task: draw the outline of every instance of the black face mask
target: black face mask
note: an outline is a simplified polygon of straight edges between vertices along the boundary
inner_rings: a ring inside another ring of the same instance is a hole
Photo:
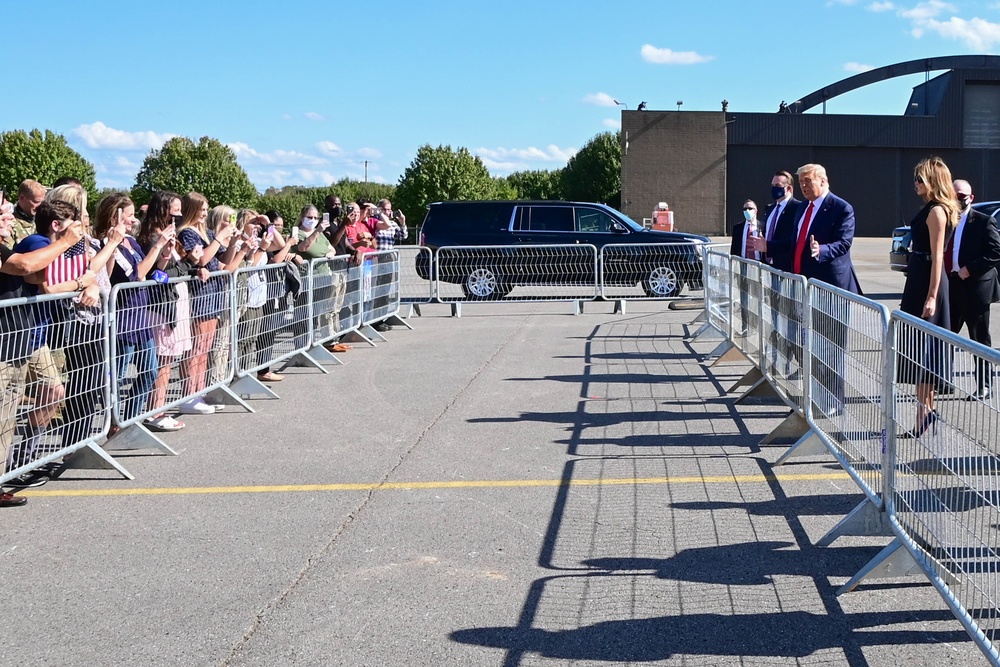
[[[330,213],[332,218],[339,218],[342,214],[342,209],[340,205],[336,205],[327,209]]]

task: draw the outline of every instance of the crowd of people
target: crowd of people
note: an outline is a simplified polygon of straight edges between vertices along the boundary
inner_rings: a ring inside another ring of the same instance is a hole
[[[967,325],[970,338],[990,348],[990,304],[1000,301],[1000,236],[996,220],[973,209],[974,193],[968,180],[954,179],[946,163],[940,157],[929,157],[916,164],[913,175],[914,192],[924,204],[911,223],[912,244],[900,310],[957,334]],[[850,255],[855,229],[854,208],[831,191],[825,167],[808,163],[796,171],[803,202],[795,198],[793,175],[787,171],[776,171],[771,181],[771,201],[761,217],[753,199],[743,203],[744,219],[734,226],[730,254],[764,262],[780,270],[813,278],[855,294],[863,294]],[[934,394],[952,390],[952,355],[941,342],[919,334],[901,342],[899,351],[903,360],[896,372],[896,381],[914,385],[917,404],[915,426],[901,431],[899,437],[913,439],[934,431],[938,418]],[[838,370],[821,364],[817,370],[819,384],[827,391],[817,401],[823,413],[832,418],[843,412],[844,378]],[[811,324],[843,355],[846,344],[847,313],[825,313]],[[976,368],[977,389],[968,395],[968,401],[982,401],[991,397],[993,372],[983,363]],[[802,307],[782,302],[780,295],[774,295],[773,312],[784,314],[789,321],[802,321],[793,311]],[[742,329],[737,335],[744,335],[755,323],[745,300],[746,288],[741,286]],[[798,340],[797,332],[785,332],[789,339]]]
[[[365,266],[367,253],[391,249],[409,236],[405,216],[387,200],[350,202],[344,207],[339,196],[329,195],[320,207],[308,205],[289,226],[276,211],[239,210],[211,203],[200,193],[154,192],[148,204],[138,209],[127,193],[115,192],[100,199],[90,220],[86,190],[78,180],[64,177],[48,188],[33,180],[22,181],[13,202],[0,190],[0,466],[0,475],[88,438],[95,430],[94,415],[106,408],[103,388],[108,343],[102,335],[103,309],[115,286],[154,280],[155,284],[118,288],[110,360],[114,367],[117,424],[144,416],[143,425],[152,431],[177,431],[185,424],[165,410],[171,377],[176,371],[188,400],[177,407],[180,414],[211,414],[217,409],[203,398],[207,389],[224,381],[233,355],[262,382],[273,383],[284,379],[268,366],[286,297],[301,303],[302,295],[288,295],[295,287],[267,278],[280,272],[248,271],[239,291],[243,296],[235,323],[228,307],[234,272],[241,267],[296,266],[305,277],[310,260],[340,258],[345,263]],[[27,500],[16,491],[40,485],[59,474],[67,462],[64,457],[2,483],[0,507],[22,506]],[[339,310],[344,291],[327,268],[329,297],[341,300],[331,310]],[[74,298],[10,303],[15,298],[74,293]],[[351,347],[331,337],[326,344],[330,352],[346,353]],[[58,446],[42,448],[43,438],[56,439]],[[234,325],[237,330],[235,351],[229,343]],[[384,332],[389,325],[377,323],[374,328]]]

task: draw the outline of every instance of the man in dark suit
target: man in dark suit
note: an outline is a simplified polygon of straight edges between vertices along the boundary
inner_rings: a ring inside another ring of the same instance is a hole
[[[966,180],[955,180],[954,185],[959,204],[962,209],[957,227],[945,250],[945,266],[949,273],[949,294],[952,332],[959,333],[965,323],[968,327],[970,339],[992,348],[990,332],[990,304],[1000,301],[1000,285],[997,280],[997,267],[1000,262],[1000,240],[996,220],[972,209],[971,205],[974,199],[971,186]],[[991,374],[983,363],[977,367],[977,392],[969,396],[967,400],[986,400],[991,394]]]
[[[773,276],[768,301],[771,314],[772,330],[769,337],[770,360],[775,374],[779,369],[779,361],[783,360],[783,372],[786,377],[791,377],[793,373],[791,363],[793,359],[801,365],[801,300],[805,295],[783,294],[782,286],[787,287],[787,283],[778,276]],[[781,170],[774,174],[771,181],[771,191],[772,203],[768,205],[764,218],[763,247],[775,239],[794,238],[797,211],[800,201],[794,198],[794,181],[791,173]],[[779,271],[792,272],[790,257],[762,253],[763,261]]]
[[[760,236],[760,224],[757,218],[757,207],[754,201],[748,199],[743,204],[742,210],[744,219],[734,226],[731,244],[731,256],[757,260],[761,259],[761,255],[754,250],[754,239]],[[734,265],[734,270],[740,270],[738,284],[740,295],[740,319],[742,323],[742,328],[736,331],[737,335],[746,335],[756,324],[749,307],[750,289],[756,286],[751,286],[744,270],[745,264]]]
[[[798,182],[805,200],[799,204],[793,235],[773,239],[762,248],[778,262],[790,263],[792,272],[823,282],[856,294],[862,294],[850,256],[855,230],[854,208],[846,201],[831,192],[825,167],[818,164],[805,164],[796,171]],[[846,350],[848,309],[844,303],[835,300],[828,312],[820,310],[814,312],[812,324],[814,350],[827,351],[816,358],[812,370],[819,387],[814,393],[814,401],[824,415],[834,417],[843,413],[844,390],[843,363]]]

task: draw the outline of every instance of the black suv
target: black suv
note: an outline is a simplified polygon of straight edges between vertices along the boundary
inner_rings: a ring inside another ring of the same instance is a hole
[[[501,299],[517,285],[562,284],[593,284],[596,269],[602,272],[605,285],[628,286],[640,285],[649,297],[670,297],[678,295],[686,283],[698,290],[702,283],[701,244],[711,242],[707,237],[685,233],[648,230],[616,210],[600,204],[556,201],[451,201],[431,204],[420,229],[419,244],[433,249],[436,258],[438,248],[456,246],[520,246],[515,249],[478,250],[442,259],[437,278],[442,281],[461,285],[469,300]],[[606,254],[606,266],[594,267],[592,251],[562,253],[557,263],[542,249],[532,250],[533,245],[594,245],[600,251],[604,246],[614,244],[683,244],[636,248],[634,252],[615,252]],[[431,272],[427,255],[417,256],[416,269],[421,278],[430,279]]]

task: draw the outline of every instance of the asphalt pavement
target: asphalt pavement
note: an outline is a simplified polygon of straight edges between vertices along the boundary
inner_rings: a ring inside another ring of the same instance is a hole
[[[179,456],[138,453],[120,458],[137,479],[125,482],[109,472],[74,471],[30,493],[28,506],[0,511],[0,573],[7,613],[0,627],[0,665],[618,665],[973,665],[986,663],[934,589],[921,577],[867,583],[840,598],[834,592],[888,543],[889,538],[845,537],[822,549],[815,542],[863,497],[832,457],[816,457],[776,468],[772,464],[787,447],[758,445],[789,411],[773,404],[737,405],[726,391],[749,367],[740,364],[708,368],[701,360],[717,341],[689,341],[695,311],[635,301],[619,315],[609,303],[590,303],[576,316],[568,303],[467,304],[455,319],[446,305],[425,305],[408,330],[397,327],[375,348],[356,345],[327,373],[295,367],[275,389],[281,400],[253,400],[253,415],[232,407],[214,416],[184,416],[188,428],[163,436]],[[891,306],[897,305],[904,277],[887,270],[888,240],[858,240],[854,254],[864,291]]]

